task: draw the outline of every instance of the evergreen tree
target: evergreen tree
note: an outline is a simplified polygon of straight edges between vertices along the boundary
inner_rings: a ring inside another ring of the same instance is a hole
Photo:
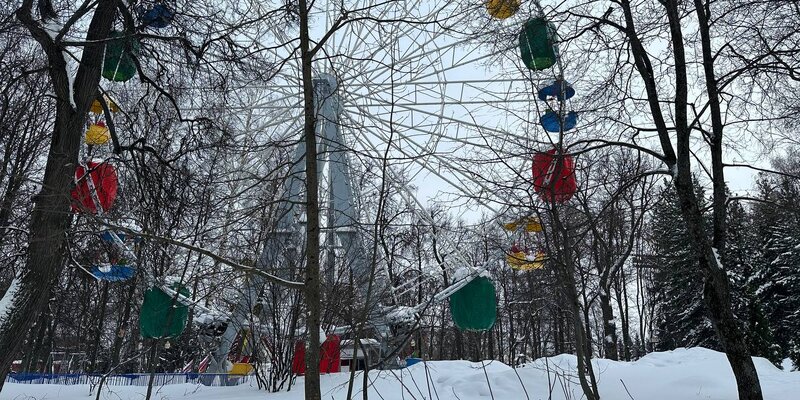
[[[731,202],[728,209],[728,241],[724,254],[722,254],[723,264],[727,271],[731,284],[731,296],[734,312],[740,320],[746,333],[749,347],[752,355],[766,358],[776,364],[780,362],[780,349],[775,343],[769,324],[763,311],[763,305],[756,293],[758,286],[756,279],[756,271],[762,259],[759,247],[759,237],[751,214],[738,202]]]
[[[655,274],[655,291],[653,295],[656,302],[657,337],[658,341],[656,350],[669,350],[678,347],[701,346],[714,349],[720,349],[711,321],[708,319],[703,301],[703,276],[698,266],[698,262],[693,255],[692,246],[686,227],[682,223],[681,211],[678,204],[674,188],[666,184],[653,211],[651,238],[656,255],[659,259],[659,266]],[[706,203],[702,193],[697,194],[702,207]]]
[[[796,182],[787,178],[771,179],[763,178],[759,181],[760,196],[766,202],[756,207],[757,230],[762,240],[761,262],[755,274],[754,281],[756,298],[763,305],[764,313],[776,342],[780,347],[780,357],[790,356],[796,365],[800,365],[800,341],[797,337],[800,327],[800,211],[795,203],[800,199],[800,188]]]

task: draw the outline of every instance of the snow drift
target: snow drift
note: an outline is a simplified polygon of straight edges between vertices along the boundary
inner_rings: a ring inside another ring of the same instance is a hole
[[[581,393],[575,371],[576,359],[571,355],[561,355],[538,360],[514,369],[500,362],[437,361],[417,364],[403,370],[373,371],[368,376],[369,398],[387,400],[424,399],[453,400],[500,399],[581,399]],[[728,400],[737,399],[734,377],[723,353],[701,348],[692,348],[650,354],[635,362],[619,362],[601,359],[594,362],[602,399],[669,400],[681,399]],[[186,399],[209,400],[241,399],[298,400],[303,399],[303,378],[299,378],[292,391],[269,394],[250,386],[228,387],[206,387],[187,384],[169,385],[158,388],[154,399],[165,400]],[[762,358],[754,358],[766,400],[783,400],[797,398],[800,387],[800,372],[785,372]],[[88,398],[90,387],[83,385],[74,386],[5,384],[0,400],[27,398],[54,398],[70,400]],[[323,399],[346,399],[348,373],[337,373],[322,376]],[[112,387],[100,397],[106,399],[143,399],[146,387],[124,387]],[[354,388],[357,398],[361,398],[363,374],[358,373]]]

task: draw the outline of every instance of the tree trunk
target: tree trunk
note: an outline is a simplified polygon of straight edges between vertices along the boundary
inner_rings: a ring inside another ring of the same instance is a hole
[[[108,282],[103,282],[103,286],[101,298],[98,307],[100,312],[97,318],[97,323],[90,349],[89,364],[89,372],[97,372],[96,365],[98,352],[101,345],[101,340],[107,306],[109,290],[108,286]]]
[[[148,367],[149,377],[145,400],[149,400],[151,399],[155,376],[158,357],[159,352],[160,340],[158,339],[153,339],[151,342],[152,347],[150,353],[148,361]],[[224,379],[221,376],[220,379]]]
[[[719,91],[714,69],[714,56],[711,48],[710,27],[710,3],[706,4],[701,0],[694,0],[702,46],[703,64],[711,111],[712,127],[711,147],[713,182],[713,225],[712,248],[706,244],[702,250],[706,259],[706,278],[704,288],[704,300],[711,314],[713,323],[735,375],[740,399],[745,400],[761,400],[763,397],[757,372],[750,354],[745,333],[737,322],[732,310],[728,277],[718,258],[725,248],[727,232],[727,197],[725,186],[723,156],[723,125]]]
[[[74,121],[60,121],[56,130],[47,165],[42,189],[36,200],[32,215],[31,232],[29,243],[28,259],[25,267],[14,280],[15,290],[9,290],[5,295],[11,302],[6,312],[6,316],[0,320],[0,365],[4,366],[0,372],[0,388],[5,378],[8,367],[17,356],[18,351],[30,326],[47,303],[50,296],[50,283],[62,270],[64,259],[64,235],[71,222],[69,211],[69,192],[74,171],[82,124],[74,124]],[[64,144],[73,144],[75,151],[69,152],[62,148]],[[69,130],[75,131],[77,137],[69,137]],[[69,158],[70,153],[75,156]]]
[[[617,336],[616,329],[616,325],[610,296],[608,292],[608,285],[604,285],[601,281],[600,286],[601,290],[599,295],[600,307],[602,312],[603,326],[603,346],[605,358],[612,360],[618,360]]]
[[[565,340],[564,333],[564,328],[562,314],[560,310],[556,309],[553,313],[553,326],[554,324],[553,334],[554,350],[555,354],[561,354],[565,352],[564,349]]]
[[[587,400],[599,400],[599,396],[594,389],[597,385],[593,385],[594,381],[594,376],[591,365],[591,352],[587,353],[587,333],[584,329],[584,325],[577,291],[574,285],[574,280],[571,285],[568,279],[565,285],[568,293],[572,298],[569,303],[573,329],[574,328],[575,348],[577,363],[577,370],[581,387]],[[592,386],[587,379],[587,373],[591,375]]]
[[[456,359],[460,360],[464,359],[464,353],[463,334],[460,329],[456,328],[452,328],[455,332],[455,343]]]
[[[15,160],[4,194],[0,203],[0,245],[4,241],[6,229],[5,227],[9,224],[12,208],[18,192],[24,180],[25,175],[20,170],[19,164],[24,161],[19,160]],[[30,160],[26,160],[23,162],[30,162]]]
[[[445,335],[448,329],[447,324],[447,311],[445,307],[441,307],[441,321],[440,328],[438,334],[438,340],[431,340],[431,345],[430,352],[431,356],[438,360],[444,359],[445,353]],[[435,328],[435,324],[432,324],[432,330],[431,334],[432,338],[435,338],[433,330]],[[436,355],[434,356],[434,343],[438,343],[438,346],[435,347],[436,351]]]
[[[617,287],[616,288],[616,297],[618,306],[620,310],[621,329],[623,338],[623,350],[622,354],[624,361],[631,361],[631,349],[632,343],[630,335],[630,331],[628,299],[627,293],[625,273],[624,269],[620,269],[620,273]]]
[[[709,312],[710,318],[728,358],[736,378],[740,400],[759,400],[763,398],[757,373],[748,349],[745,336],[737,323],[732,311],[728,278],[717,257],[717,251],[724,249],[724,221],[716,221],[721,211],[717,207],[725,207],[724,201],[718,205],[717,185],[723,185],[721,171],[715,171],[714,178],[715,185],[714,208],[715,219],[714,228],[714,245],[721,248],[715,249],[708,239],[702,213],[697,203],[694,184],[691,174],[690,151],[690,132],[686,115],[687,105],[687,86],[680,19],[677,3],[668,2],[667,7],[676,62],[684,66],[676,69],[676,127],[678,144],[677,175],[674,181],[677,190],[683,216],[700,259],[700,266],[705,275],[704,290],[704,300]],[[707,80],[713,80],[713,65],[708,44],[704,42],[703,49]],[[712,154],[713,164],[721,169],[721,145],[712,143]],[[707,21],[701,17],[700,22],[703,41],[709,40]],[[714,141],[721,141],[721,131],[718,134]],[[720,125],[715,123],[715,131]]]
[[[58,325],[58,318],[54,318],[57,314],[58,316],[58,312],[53,313],[51,320],[53,322],[49,325],[48,330],[46,342],[46,347],[42,351],[42,353],[47,352],[48,359],[53,350],[55,341],[55,336],[57,331]],[[42,372],[53,372],[51,364],[51,370],[47,370],[47,362],[45,362]],[[56,310],[60,309],[56,305]]]
[[[9,300],[7,309],[0,315],[0,389],[3,384],[10,365],[17,355],[26,333],[50,298],[51,285],[61,272],[65,261],[65,235],[71,224],[70,195],[87,112],[97,92],[104,47],[101,40],[107,37],[112,24],[117,2],[112,0],[100,0],[87,31],[87,42],[72,87],[67,68],[66,61],[60,47],[31,15],[32,0],[26,0],[15,14],[28,29],[47,54],[51,82],[57,98],[55,124],[40,192],[36,196],[32,212],[26,265],[13,281],[15,290],[9,290],[4,296],[4,300]]]
[[[303,134],[305,142],[306,210],[306,243],[305,298],[307,310],[306,321],[307,341],[308,345],[305,356],[306,367],[305,380],[305,400],[321,400],[319,363],[320,353],[320,261],[319,253],[320,239],[317,158],[316,119],[312,70],[313,52],[312,54],[309,32],[309,10],[306,0],[299,0],[300,34],[300,47],[304,102],[304,129]]]
[[[621,4],[625,15],[626,24],[625,31],[629,38],[637,69],[644,82],[653,119],[656,126],[664,155],[663,159],[673,173],[673,179],[684,220],[704,277],[704,301],[708,310],[708,314],[733,370],[741,400],[759,400],[763,398],[756,370],[748,351],[744,334],[736,323],[731,309],[729,285],[726,273],[717,259],[715,245],[724,248],[725,229],[723,220],[725,203],[717,194],[717,185],[724,185],[721,161],[722,123],[712,97],[716,95],[710,44],[708,17],[702,1],[696,1],[701,38],[707,87],[712,108],[712,122],[714,126],[714,136],[711,148],[715,187],[714,208],[714,246],[706,234],[705,223],[697,202],[691,167],[691,132],[687,118],[688,100],[688,83],[681,20],[682,14],[675,0],[663,2],[667,12],[675,64],[674,130],[677,141],[677,157],[672,147],[671,132],[667,125],[662,112],[652,67],[648,55],[637,34],[629,1],[623,0]]]
[[[31,345],[28,349],[23,359],[23,371],[30,372],[39,372],[38,360],[45,337],[49,324],[47,312],[42,312],[37,322],[32,329],[30,333],[37,332],[35,338],[31,343]]]
[[[135,293],[136,285],[136,280],[134,277],[128,285],[128,290],[124,301],[125,305],[122,313],[117,322],[115,339],[112,348],[109,368],[115,368],[119,362],[122,346],[130,318],[131,309],[133,304],[133,297]],[[137,256],[139,260],[141,255],[140,253]]]
[[[718,262],[716,258],[716,252],[709,242],[705,233],[705,226],[695,198],[693,185],[687,185],[685,181],[676,183],[684,216],[697,252],[701,254],[700,266],[704,274],[704,300],[710,318],[736,378],[739,395],[741,400],[759,400],[763,398],[757,373],[747,345],[744,333],[738,324],[732,311],[729,284],[726,272]]]
[[[559,218],[558,211],[555,207],[551,207],[554,224],[554,247],[561,250],[557,252],[556,269],[561,276],[562,292],[567,298],[567,305],[574,331],[575,351],[577,362],[577,369],[580,385],[587,400],[600,400],[591,363],[592,354],[587,343],[588,331],[585,327],[575,276],[568,231]],[[587,381],[587,373],[592,377]]]

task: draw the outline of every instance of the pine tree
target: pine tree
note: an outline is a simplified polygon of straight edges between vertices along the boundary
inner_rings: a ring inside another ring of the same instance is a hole
[[[780,347],[781,357],[790,356],[796,365],[800,365],[800,340],[796,337],[800,329],[800,265],[800,209],[795,205],[800,198],[800,190],[797,183],[786,178],[774,179],[764,179],[759,182],[761,198],[768,202],[756,208],[759,235],[762,239],[763,248],[760,265],[755,274],[756,298],[763,306],[765,316],[770,326],[776,342]]]
[[[679,347],[701,346],[714,349],[720,349],[711,321],[708,319],[703,301],[703,276],[693,255],[692,245],[682,219],[675,192],[671,185],[666,185],[661,194],[660,199],[654,208],[651,232],[656,256],[660,259],[658,268],[655,274],[655,293],[658,343],[655,350],[667,350]],[[702,192],[697,195],[702,207],[705,202]]]
[[[757,230],[751,214],[739,202],[731,202],[728,209],[728,243],[722,258],[731,283],[731,297],[735,314],[739,319],[747,336],[748,343],[752,355],[756,356],[765,357],[777,365],[780,361],[780,349],[775,343],[769,324],[763,311],[763,304],[756,295],[758,285],[756,281],[756,273],[758,266],[762,259],[761,255]]]

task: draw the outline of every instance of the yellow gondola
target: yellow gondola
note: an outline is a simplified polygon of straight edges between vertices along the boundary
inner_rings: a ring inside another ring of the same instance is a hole
[[[520,6],[520,0],[486,0],[486,7],[489,14],[493,17],[499,19],[504,19],[508,18],[512,16],[516,13]]]
[[[513,251],[512,249],[511,253],[506,255],[506,260],[508,264],[512,266],[512,268],[518,268],[527,263],[526,254],[524,251]]]
[[[248,363],[233,363],[230,371],[229,372],[230,375],[247,375],[251,373],[253,369],[252,364]]]
[[[536,232],[534,233],[542,232],[543,228],[540,220],[536,217],[528,217],[525,221],[525,228],[526,232]]]
[[[542,232],[543,228],[541,222],[537,217],[531,216],[520,220],[503,224],[503,228],[508,231],[515,231],[521,226],[523,226],[526,232],[533,232],[535,233]]]
[[[103,109],[101,104],[98,100],[94,100],[91,106],[90,111],[95,114],[99,115],[103,114]],[[109,108],[110,112],[114,113],[119,111],[118,105],[108,96],[104,96],[104,99]]]
[[[86,132],[85,137],[85,143],[89,145],[103,145],[107,143],[110,139],[110,134],[109,130],[102,121],[101,121],[91,125]]]
[[[513,269],[523,271],[537,270],[543,268],[548,258],[545,253],[541,251],[537,252],[533,260],[529,259],[527,254],[522,251],[513,251],[506,256],[506,261]]]

